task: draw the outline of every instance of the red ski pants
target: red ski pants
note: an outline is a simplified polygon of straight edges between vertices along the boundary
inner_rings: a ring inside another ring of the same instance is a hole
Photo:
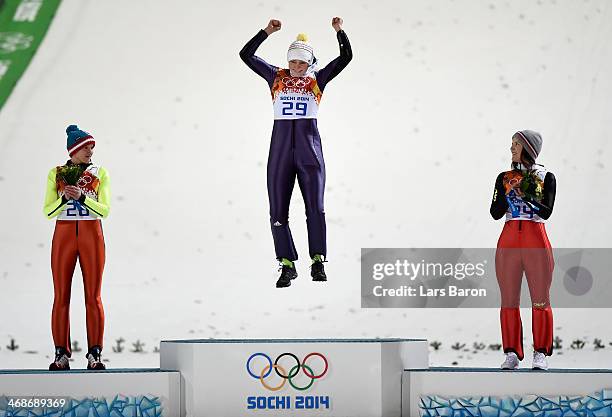
[[[532,328],[534,349],[548,355],[552,354],[553,332],[553,317],[549,295],[554,265],[552,249],[546,233],[544,223],[535,222],[527,220],[514,220],[506,222],[498,241],[496,255],[496,273],[501,295],[501,304],[500,319],[504,352],[515,352],[521,361],[524,356],[523,345],[522,324],[520,314],[520,296],[523,273],[525,273],[530,293],[532,308]]]
[[[51,260],[54,288],[54,300],[52,314],[52,331],[55,347],[63,347],[71,353],[69,310],[72,279],[76,264],[78,258],[82,272],[85,296],[88,347],[98,346],[102,347],[103,343],[104,321],[104,313],[101,298],[101,287],[105,258],[105,246],[101,222],[97,220],[79,220],[71,221],[57,220],[52,243]]]

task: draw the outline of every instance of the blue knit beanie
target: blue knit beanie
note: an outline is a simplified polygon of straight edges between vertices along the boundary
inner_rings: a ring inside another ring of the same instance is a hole
[[[95,147],[95,141],[93,137],[87,132],[80,130],[77,125],[70,125],[66,128],[67,138],[67,149],[71,157],[77,152],[84,146],[92,143]]]

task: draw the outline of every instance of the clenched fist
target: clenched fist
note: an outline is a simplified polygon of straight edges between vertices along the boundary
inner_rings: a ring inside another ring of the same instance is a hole
[[[335,30],[337,32],[341,30],[342,30],[343,19],[339,17],[334,17],[332,20],[332,26]]]
[[[282,25],[280,20],[272,19],[271,19],[268,24],[264,31],[269,35],[275,32],[280,30]]]

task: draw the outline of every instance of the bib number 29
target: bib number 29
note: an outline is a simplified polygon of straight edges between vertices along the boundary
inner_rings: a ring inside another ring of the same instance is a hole
[[[283,101],[282,115],[287,116],[305,116],[307,112],[308,103],[304,102],[299,102],[295,103],[290,101]]]

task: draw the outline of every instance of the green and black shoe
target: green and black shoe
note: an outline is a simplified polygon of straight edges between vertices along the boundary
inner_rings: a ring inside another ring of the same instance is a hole
[[[281,268],[278,270],[281,271],[281,275],[276,283],[276,287],[279,288],[289,287],[291,284],[291,280],[295,279],[298,275],[295,266],[292,262],[289,264],[286,262],[281,261]]]
[[[319,255],[315,255],[313,258],[313,262],[311,266],[311,276],[315,282],[323,282],[327,281],[326,274],[324,268],[324,261],[323,257]]]

